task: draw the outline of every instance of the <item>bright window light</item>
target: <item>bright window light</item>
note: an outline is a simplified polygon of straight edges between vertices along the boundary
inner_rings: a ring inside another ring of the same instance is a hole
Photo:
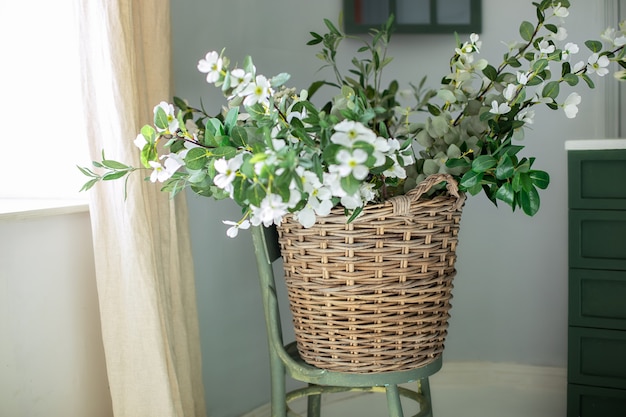
[[[3,21],[0,30],[3,47],[3,60],[0,75],[0,112],[3,122],[0,157],[0,198],[45,199],[85,199],[87,194],[78,192],[85,180],[75,165],[89,166],[85,131],[81,107],[78,41],[73,0],[31,0],[27,1],[0,1],[0,15]]]

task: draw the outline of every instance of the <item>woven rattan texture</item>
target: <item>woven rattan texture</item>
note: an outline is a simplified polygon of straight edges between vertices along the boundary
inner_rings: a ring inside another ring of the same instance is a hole
[[[397,371],[416,368],[432,362],[442,353],[449,314],[457,242],[463,199],[447,195],[410,203],[410,207],[398,207],[391,203],[367,206],[362,216],[347,225],[343,210],[334,211],[330,216],[320,218],[314,227],[306,229],[288,215],[278,229],[288,292],[299,352],[305,361],[320,368],[336,371],[361,373]]]

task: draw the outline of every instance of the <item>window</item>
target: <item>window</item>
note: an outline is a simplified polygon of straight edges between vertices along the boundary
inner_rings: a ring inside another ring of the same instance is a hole
[[[386,21],[390,14],[394,14],[395,31],[399,33],[468,33],[481,31],[481,0],[344,0],[344,22],[347,33],[365,33],[372,27],[377,27]]]
[[[85,181],[75,165],[89,165],[85,130],[81,114],[80,74],[77,33],[73,0],[33,0],[29,1],[0,1],[0,12],[3,22],[0,26],[0,37],[3,41],[3,67],[0,79],[0,112],[3,126],[2,147],[0,154],[0,198],[85,199],[87,194],[77,192]]]

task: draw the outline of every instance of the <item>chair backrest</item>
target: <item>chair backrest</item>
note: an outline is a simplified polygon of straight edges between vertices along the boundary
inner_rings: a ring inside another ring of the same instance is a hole
[[[283,349],[283,342],[279,306],[272,263],[281,257],[277,231],[274,227],[266,228],[262,226],[254,226],[251,230],[259,275],[268,337],[270,344],[270,348],[279,349]]]

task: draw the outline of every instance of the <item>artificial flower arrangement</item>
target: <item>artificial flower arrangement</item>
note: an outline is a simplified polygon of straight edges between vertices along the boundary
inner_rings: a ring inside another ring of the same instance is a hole
[[[154,124],[144,126],[134,142],[141,151],[141,168],[105,158],[92,164],[105,172],[101,175],[88,168],[80,168],[90,179],[82,189],[87,190],[99,181],[122,178],[137,170],[151,170],[149,181],[163,183],[163,190],[174,194],[188,187],[200,195],[218,199],[231,198],[243,209],[241,218],[223,222],[230,226],[227,233],[231,237],[251,225],[277,225],[288,212],[304,227],[311,227],[319,216],[328,215],[333,207],[343,206],[349,221],[359,215],[365,206],[406,192],[432,173],[450,173],[458,182],[460,189],[474,196],[482,191],[496,205],[499,200],[532,216],[540,209],[539,190],[549,185],[549,173],[533,168],[534,157],[520,157],[524,129],[532,124],[536,108],[562,109],[568,118],[575,118],[582,97],[574,91],[561,100],[561,85],[595,87],[591,77],[608,75],[611,60],[625,68],[626,25],[604,31],[601,41],[584,42],[590,53],[586,60],[574,60],[580,46],[566,42],[567,32],[562,23],[569,13],[569,0],[535,2],[537,22],[522,21],[519,30],[521,41],[509,44],[499,67],[478,58],[482,43],[475,33],[463,44],[459,39],[450,62],[450,70],[437,89],[424,89],[424,80],[417,86],[411,85],[415,104],[407,108],[398,103],[399,85],[394,79],[387,88],[381,88],[381,73],[392,59],[386,55],[394,21],[391,17],[356,53],[368,55],[364,58],[353,58],[349,76],[342,75],[336,60],[339,44],[348,37],[327,19],[327,34],[312,33],[310,44],[323,46],[318,55],[333,72],[336,80],[316,82],[302,92],[285,86],[290,75],[283,73],[270,78],[258,74],[250,56],[238,67],[230,68],[230,60],[221,52],[209,52],[198,64],[198,70],[206,75],[206,82],[220,88],[229,102],[222,113],[214,117],[176,97],[173,104],[162,102],[154,108]],[[338,94],[321,108],[312,101],[313,94],[325,84],[336,88]],[[616,78],[626,78],[623,70],[615,73]]]

